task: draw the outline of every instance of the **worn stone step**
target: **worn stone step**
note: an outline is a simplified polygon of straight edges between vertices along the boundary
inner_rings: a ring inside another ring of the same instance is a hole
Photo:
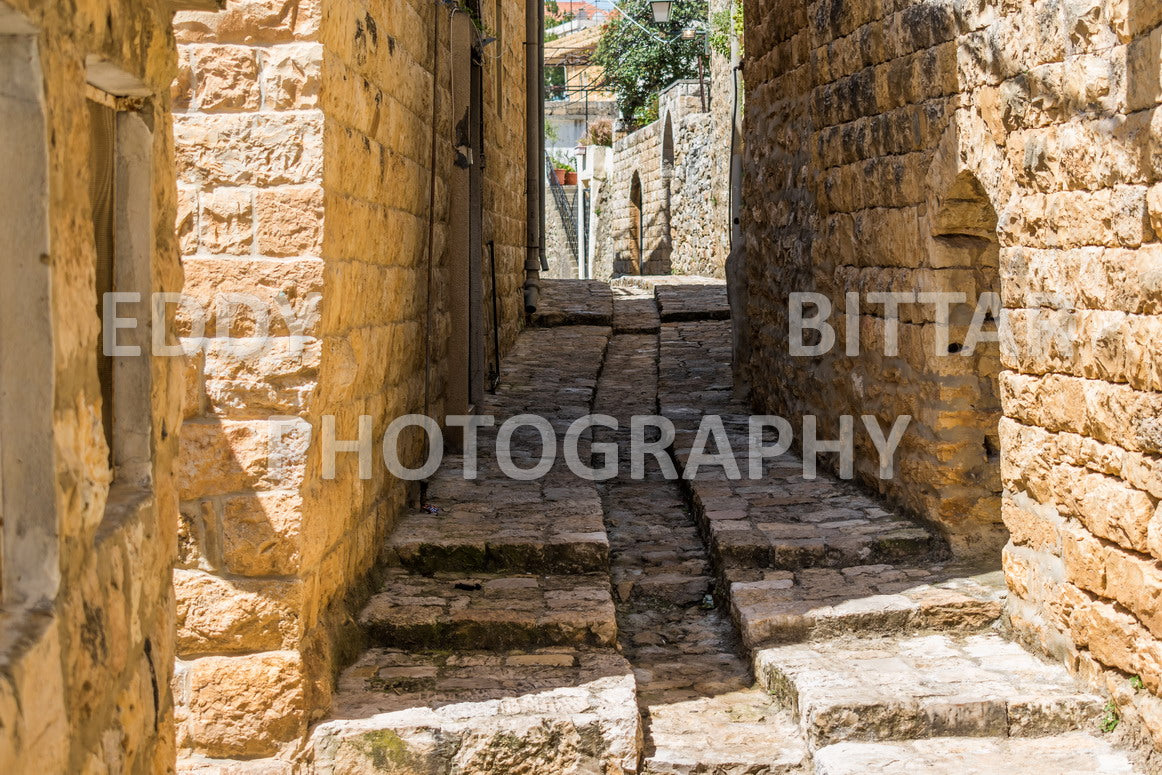
[[[521,772],[578,775],[600,772],[610,775],[630,775],[637,773],[642,731],[634,698],[635,680],[627,661],[615,652],[560,648],[515,650],[504,654],[468,652],[458,654],[409,652],[393,649],[370,649],[339,677],[330,718],[314,728],[305,758],[312,763],[311,771],[336,775],[367,775],[410,772],[510,773]]]
[[[441,498],[426,510],[415,511],[405,516],[396,526],[389,540],[389,562],[419,573],[456,572],[573,574],[605,571],[609,566],[609,545],[603,523],[599,497],[593,492],[592,497],[576,496],[555,501],[491,503],[478,498],[456,502]]]
[[[521,647],[560,645],[615,645],[617,634],[615,612],[607,576],[600,574],[557,576],[471,574],[436,574],[430,577],[416,575],[397,569],[389,574],[380,592],[372,597],[359,616],[360,623],[375,644],[389,647],[444,649],[505,649]]]
[[[609,325],[613,317],[613,296],[609,284],[603,281],[570,279],[553,279],[545,278],[540,280],[540,290],[537,308],[530,316],[531,326],[542,327],[589,325]]]
[[[1125,753],[1114,748],[1107,741],[1086,732],[1074,732],[1039,738],[939,738],[891,743],[840,743],[817,750],[814,757],[816,775],[896,775],[907,772],[928,775],[964,775],[971,773],[1038,775],[1120,775],[1137,772]]]
[[[659,313],[652,291],[633,288],[613,288],[613,328],[615,333],[620,335],[637,334],[657,334],[660,327]]]
[[[927,528],[890,512],[871,500],[850,494],[827,481],[814,488],[765,482],[746,485],[712,479],[699,479],[686,482],[703,532],[707,536],[716,566],[722,569],[769,569],[794,570],[817,567],[837,568],[875,564],[895,564],[937,556],[944,548],[938,536]]]
[[[739,571],[728,587],[732,618],[746,648],[833,638],[847,633],[870,634],[896,634],[925,630],[962,633],[982,630],[1000,618],[1006,589],[1002,572],[938,563],[923,567],[877,565],[830,569],[820,568],[791,571]]]
[[[654,289],[662,322],[669,322],[709,320],[721,321],[730,319],[730,310],[726,286],[724,282],[707,278],[691,278],[689,282],[678,284],[657,284]]]
[[[1026,737],[1050,735],[1078,729],[1095,729],[1104,703],[1098,696],[1079,690],[1064,666],[1044,662],[993,632],[961,636],[933,635],[840,639],[818,643],[774,647],[757,651],[754,659],[756,678],[773,694],[788,703],[813,748],[848,741],[880,741],[946,736],[993,736]]]
[[[802,734],[788,712],[764,692],[754,689],[745,689],[660,705],[651,705],[649,711],[649,733],[654,748],[645,752],[642,775],[776,775],[805,772],[809,761],[809,755]]]

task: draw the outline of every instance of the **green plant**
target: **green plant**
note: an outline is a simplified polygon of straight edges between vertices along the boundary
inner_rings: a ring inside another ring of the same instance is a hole
[[[699,62],[705,57],[704,41],[698,35],[692,41],[678,38],[679,31],[707,19],[707,6],[705,0],[675,3],[672,12],[672,20],[668,26],[654,25],[649,0],[628,0],[621,4],[622,14],[615,17],[607,24],[593,57],[593,62],[603,68],[609,86],[614,91],[622,118],[637,125],[652,114],[648,106],[651,97],[676,80],[698,77]]]
[[[1141,691],[1144,687],[1144,683],[1140,676],[1135,675],[1129,679],[1130,686],[1136,691]]]
[[[549,154],[550,161],[554,169],[564,170],[568,172],[574,172],[577,170],[572,163],[570,163],[566,154],[560,151],[556,151]]]
[[[633,117],[633,123],[638,126],[645,126],[651,124],[659,119],[659,97],[656,92],[648,97],[645,105],[638,108]]]
[[[739,54],[742,55],[744,36],[744,15],[743,4],[737,0],[733,0],[729,8],[716,11],[711,15],[710,26],[708,37],[711,48],[720,55],[729,59],[731,55],[731,45],[732,39],[737,39],[739,43]]]
[[[1116,704],[1111,700],[1104,706],[1104,713],[1099,726],[1102,732],[1107,733],[1111,733],[1115,731],[1121,720]]]
[[[546,121],[544,125],[544,136],[547,144],[552,145],[559,141],[559,133],[554,125]]]

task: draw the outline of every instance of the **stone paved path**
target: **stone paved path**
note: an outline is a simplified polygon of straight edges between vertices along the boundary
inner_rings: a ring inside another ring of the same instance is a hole
[[[624,453],[618,476],[600,483],[579,479],[560,461],[539,481],[511,481],[486,452],[497,430],[483,430],[479,479],[464,481],[454,455],[428,484],[425,507],[405,516],[385,549],[384,580],[358,619],[369,648],[339,679],[331,717],[316,727],[297,770],[309,773],[447,773],[459,775],[769,775],[773,773],[1132,773],[1128,758],[1097,733],[1104,700],[1081,689],[1061,666],[1041,661],[1005,639],[1000,624],[1004,592],[997,570],[952,563],[939,537],[838,480],[804,477],[801,461],[789,453],[766,461],[760,481],[728,479],[720,469],[704,468],[694,480],[669,481],[656,461],[634,480]],[[573,420],[592,411],[613,416],[621,427],[585,432],[580,456],[600,465],[606,442],[628,443],[628,420],[634,414],[660,414],[674,421],[677,435],[666,459],[684,468],[703,414],[721,414],[730,444],[740,450],[748,433],[746,412],[732,394],[724,288],[718,283],[640,278],[609,285],[578,281],[547,281],[538,313],[504,364],[501,383],[482,409],[499,420],[528,411],[548,416],[560,438]],[[514,460],[527,468],[540,450],[536,434],[516,434]]]
[[[755,688],[728,616],[714,599],[714,580],[710,559],[678,482],[666,480],[658,463],[648,464],[642,481],[631,478],[628,453],[630,417],[657,414],[658,336],[640,335],[641,297],[615,288],[614,307],[615,331],[608,347],[595,402],[595,411],[618,419],[621,430],[600,432],[594,442],[621,442],[623,453],[618,476],[600,486],[610,544],[612,577],[622,649],[634,670],[645,738],[643,772],[650,775],[703,771],[751,773],[788,771],[800,767],[806,756],[789,716],[769,695]],[[650,297],[654,326],[657,331],[657,308]]]

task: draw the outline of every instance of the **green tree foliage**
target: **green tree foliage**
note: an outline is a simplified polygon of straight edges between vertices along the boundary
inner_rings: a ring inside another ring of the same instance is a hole
[[[546,99],[551,100],[558,100],[563,99],[567,96],[565,90],[565,68],[561,66],[545,66],[544,70],[545,88]]]
[[[711,48],[723,57],[729,59],[731,54],[731,43],[734,38],[739,41],[740,55],[743,56],[742,45],[744,38],[744,10],[742,0],[733,0],[729,8],[715,12],[711,17],[709,40]]]
[[[672,7],[672,21],[667,25],[655,25],[648,0],[628,0],[620,4],[622,12],[631,16],[639,25],[617,15],[608,23],[594,55],[594,61],[604,69],[607,80],[615,93],[622,118],[634,125],[646,124],[651,102],[655,105],[657,93],[676,80],[697,77],[699,59],[705,56],[705,39],[701,34],[689,41],[676,39],[682,29],[695,25],[704,25],[709,14],[705,0],[677,0]]]

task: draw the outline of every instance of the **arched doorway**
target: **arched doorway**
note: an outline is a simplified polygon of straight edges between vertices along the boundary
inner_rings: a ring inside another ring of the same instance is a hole
[[[630,193],[630,207],[629,242],[631,273],[636,274],[643,274],[643,228],[642,205],[642,189],[640,175],[635,171],[632,179]]]
[[[1001,496],[999,423],[1002,415],[999,384],[1001,366],[999,341],[1001,306],[997,214],[981,182],[971,172],[963,172],[955,178],[940,200],[931,220],[932,260],[939,290],[962,294],[965,301],[950,304],[947,325],[947,350],[950,357],[950,370],[941,377],[959,398],[946,402],[936,425],[940,441],[955,447],[958,464],[957,484],[943,497],[944,520],[967,522],[957,533],[978,544],[977,550],[987,554],[1004,543],[1006,532],[1001,517]]]
[[[665,259],[667,266],[667,273],[673,245],[671,225],[672,215],[672,191],[675,162],[674,136],[673,131],[672,116],[668,113],[665,119],[662,142],[662,161],[661,168],[664,187],[662,206],[659,213],[662,236],[657,257]]]

